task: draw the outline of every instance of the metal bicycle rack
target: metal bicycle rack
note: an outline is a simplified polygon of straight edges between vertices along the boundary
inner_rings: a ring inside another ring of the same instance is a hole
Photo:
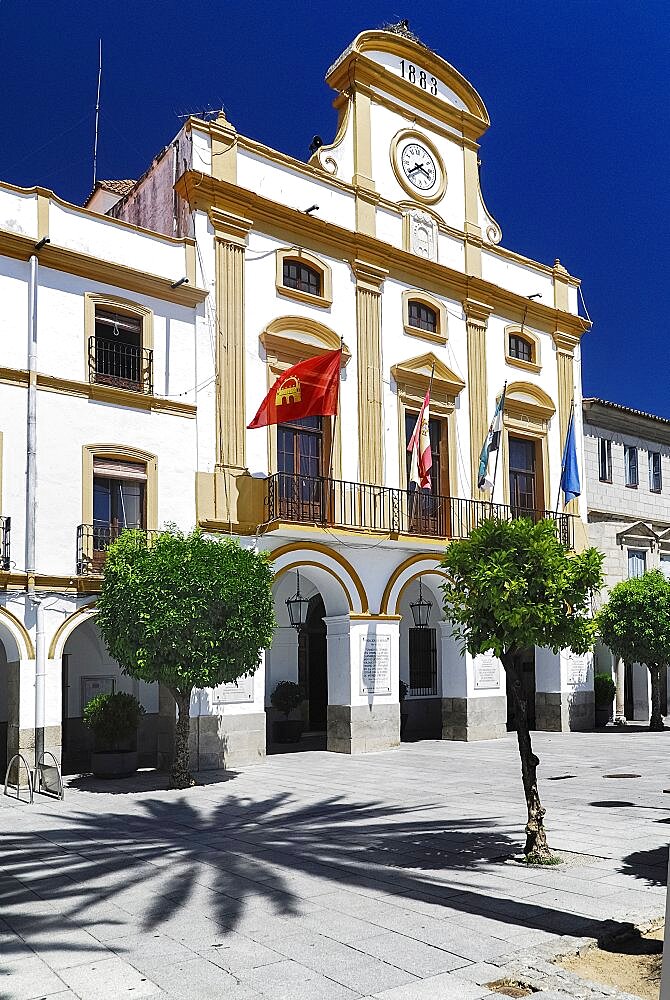
[[[21,761],[25,767],[28,779],[29,797],[29,803],[32,804],[34,796],[33,773],[29,766],[24,755],[16,752],[10,760],[6,771],[4,789],[4,795],[8,795],[8,787],[10,771],[15,761]],[[16,792],[16,799],[20,800],[20,785],[17,773]]]
[[[30,768],[26,759],[22,753],[15,753],[9,762],[6,772],[4,787],[4,795],[9,795],[8,789],[10,772],[15,762],[22,762],[25,768],[28,780],[29,804],[34,803],[34,795],[36,791],[49,797],[56,798],[60,800],[64,800],[64,788],[60,766],[54,754],[49,751],[43,751],[39,756],[35,768]],[[20,793],[21,789],[17,772],[16,793],[17,800],[21,800]],[[51,758],[53,764],[47,764],[45,760],[47,756]]]

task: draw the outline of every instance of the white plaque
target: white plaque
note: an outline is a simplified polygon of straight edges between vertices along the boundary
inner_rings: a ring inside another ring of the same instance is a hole
[[[101,675],[97,676],[81,676],[81,707],[82,713],[87,704],[96,696],[104,694],[113,694],[115,690],[115,678],[111,675]]]
[[[361,684],[361,694],[391,694],[391,635],[374,635],[360,636]]]
[[[571,686],[575,686],[585,683],[587,679],[588,667],[587,657],[570,652],[567,656],[567,683]]]
[[[253,675],[240,678],[236,681],[226,683],[218,686],[212,689],[212,704],[224,704],[245,703],[252,702],[254,697],[253,688]]]
[[[500,664],[496,657],[489,653],[476,656],[474,660],[474,685],[475,689],[500,689]]]

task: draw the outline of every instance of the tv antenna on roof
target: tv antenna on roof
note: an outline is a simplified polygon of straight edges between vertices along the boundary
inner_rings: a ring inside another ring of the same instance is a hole
[[[97,173],[97,157],[98,139],[99,121],[100,99],[101,80],[102,60],[102,41],[100,37],[99,42],[99,67],[97,89],[96,107],[95,114],[95,132],[93,158],[93,187],[95,188]]]

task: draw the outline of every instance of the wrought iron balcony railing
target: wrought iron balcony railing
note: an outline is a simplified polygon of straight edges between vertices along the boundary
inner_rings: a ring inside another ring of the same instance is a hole
[[[77,527],[76,552],[76,568],[77,575],[84,576],[101,574],[106,560],[108,546],[119,537],[127,527],[107,524],[82,524]],[[129,528],[128,530],[141,530],[147,539],[153,537],[159,532],[142,529]]]
[[[0,568],[5,571],[9,570],[11,565],[10,552],[11,516],[0,516]]]
[[[89,381],[149,395],[153,395],[153,351],[116,341],[103,339],[92,335],[89,339]]]
[[[317,523],[349,528],[373,530],[395,534],[406,533],[448,539],[468,538],[474,528],[489,518],[508,520],[524,517],[537,521],[548,518],[554,521],[559,539],[569,550],[574,546],[573,519],[570,515],[551,511],[530,509],[482,501],[432,495],[428,493],[297,474],[277,473],[268,477],[266,498],[267,524],[277,520],[299,523]]]

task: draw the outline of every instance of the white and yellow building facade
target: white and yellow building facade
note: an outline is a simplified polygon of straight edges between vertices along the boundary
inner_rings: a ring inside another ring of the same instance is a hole
[[[193,315],[193,376],[179,381],[194,386],[193,450],[182,447],[168,476],[192,477],[183,491],[172,478],[167,494],[180,511],[158,510],[157,523],[188,520],[186,496],[193,505],[193,520],[212,533],[234,535],[270,554],[275,572],[276,633],[256,676],[235,690],[200,693],[193,702],[193,739],[200,763],[212,766],[259,759],[265,752],[271,692],[281,679],[298,680],[306,697],[300,710],[308,730],[325,733],[328,749],[347,753],[393,747],[400,740],[400,682],[408,688],[402,711],[407,735],[463,739],[502,736],[508,723],[504,673],[497,660],[462,654],[442,613],[440,559],[450,539],[463,537],[492,510],[504,517],[555,509],[563,445],[573,400],[581,431],[580,339],[590,326],[578,313],[578,281],[559,263],[542,265],[503,247],[501,229],[484,203],[479,182],[479,143],[490,122],[482,97],[457,70],[405,32],[363,31],[326,73],[340,120],[332,143],[316,140],[306,163],[247,138],[223,116],[210,121],[192,117],[138,183],[120,197],[97,194],[88,202],[102,227],[157,230],[156,240],[183,247],[188,282],[170,289],[188,296]],[[246,429],[266,391],[289,366],[342,345],[339,415],[302,422],[291,420],[288,397],[285,423],[262,430]],[[527,657],[538,729],[588,728],[592,723],[593,685],[591,661],[536,648]],[[408,481],[407,441],[431,378],[432,493],[416,494]],[[479,455],[488,425],[506,382],[504,430],[494,499],[476,489]],[[587,510],[582,498],[557,516],[557,528],[572,547],[583,544]],[[306,628],[299,633],[290,626],[286,602],[298,589],[309,602]],[[412,606],[420,599],[431,603],[428,628],[415,628]],[[85,586],[95,588],[95,560]]]

